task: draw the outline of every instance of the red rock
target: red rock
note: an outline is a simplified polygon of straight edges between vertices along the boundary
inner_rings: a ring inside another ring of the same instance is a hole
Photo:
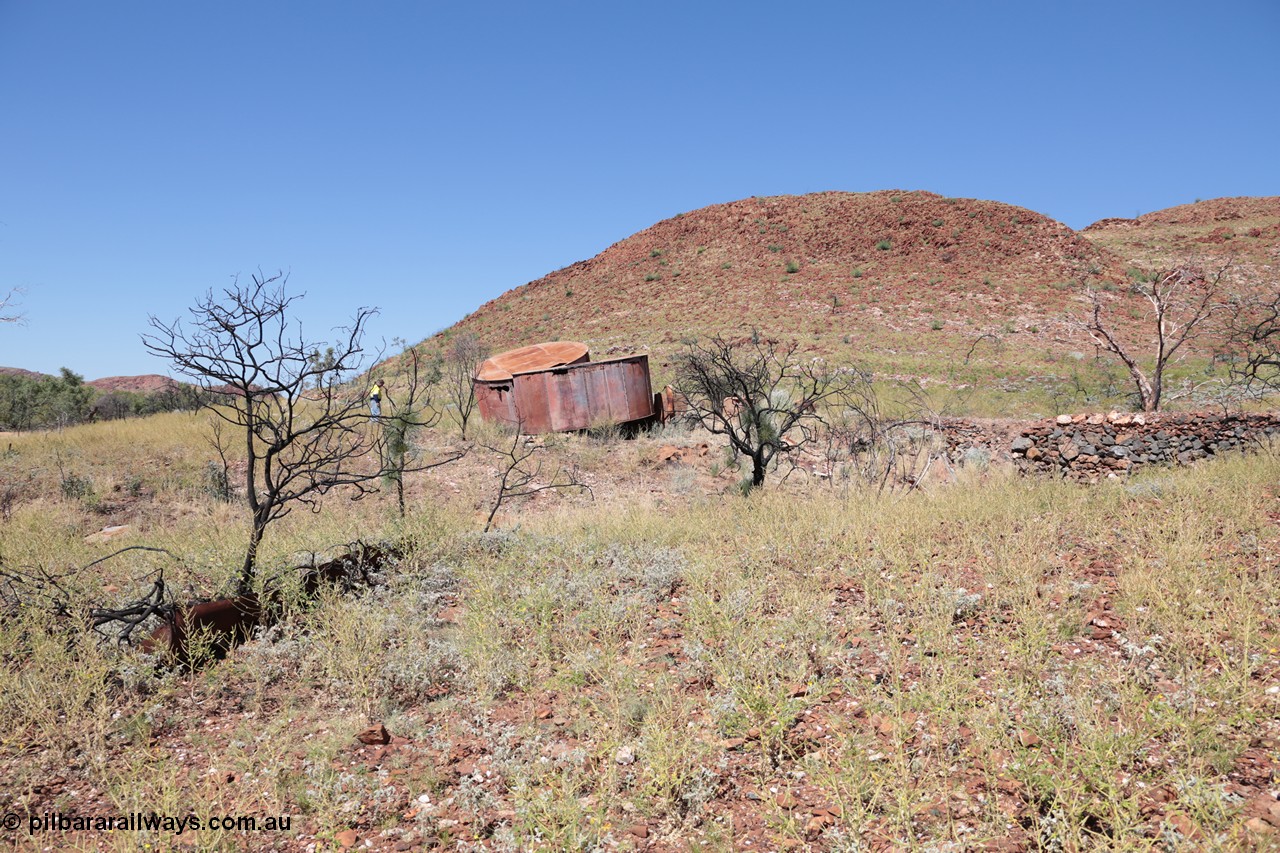
[[[832,825],[836,822],[836,818],[828,814],[824,814],[812,817],[806,822],[805,831],[807,837],[811,838],[815,837],[821,833],[825,827]]]
[[[343,848],[351,848],[358,842],[359,836],[356,830],[352,829],[348,829],[337,833],[334,837],[335,842]]]
[[[357,740],[367,745],[384,745],[390,743],[391,738],[390,734],[383,724],[379,723],[360,732],[355,736]]]
[[[1245,822],[1245,826],[1250,832],[1260,835],[1269,835],[1273,834],[1277,831],[1275,827],[1260,818],[1255,817],[1249,819]]]
[[[1198,838],[1199,832],[1196,827],[1189,818],[1182,814],[1174,814],[1166,817],[1166,823],[1171,826],[1186,839]]]
[[[641,839],[647,838],[649,833],[648,825],[644,823],[634,824],[629,830],[629,833],[634,836]]]

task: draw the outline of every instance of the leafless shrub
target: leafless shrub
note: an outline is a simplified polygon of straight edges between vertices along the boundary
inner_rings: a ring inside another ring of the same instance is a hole
[[[476,404],[476,399],[473,381],[480,363],[487,357],[487,350],[476,335],[471,332],[461,332],[453,338],[444,354],[442,372],[446,399],[455,407],[459,420],[462,440],[466,439],[467,426]]]
[[[1144,411],[1159,411],[1163,399],[1166,370],[1184,345],[1199,338],[1209,325],[1210,321],[1222,312],[1227,298],[1227,275],[1234,266],[1230,261],[1212,272],[1190,262],[1149,275],[1136,275],[1129,292],[1144,298],[1150,305],[1149,320],[1152,325],[1154,351],[1144,357],[1135,346],[1123,342],[1098,290],[1085,287],[1089,310],[1088,318],[1074,324],[1089,335],[1100,349],[1116,357],[1126,368],[1134,385],[1139,404]]]
[[[676,363],[676,388],[688,402],[690,416],[709,432],[727,437],[734,454],[749,458],[752,470],[749,484],[744,480],[744,491],[761,486],[774,458],[792,455],[815,439],[816,427],[823,422],[824,410],[836,401],[861,394],[871,377],[857,370],[835,370],[820,360],[804,361],[797,355],[797,343],[780,344],[755,334],[745,341],[730,341],[717,336],[703,346],[692,342]]]
[[[590,487],[583,482],[576,468],[568,470],[558,467],[547,475],[543,475],[542,447],[538,442],[526,439],[521,433],[520,428],[513,429],[510,445],[480,444],[483,448],[496,455],[499,469],[499,486],[485,525],[483,532],[488,533],[499,510],[504,503],[513,498],[528,497],[543,491],[565,489],[579,489],[591,493]]]

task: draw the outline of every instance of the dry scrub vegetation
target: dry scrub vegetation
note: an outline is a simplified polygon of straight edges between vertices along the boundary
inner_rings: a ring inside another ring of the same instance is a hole
[[[1090,487],[971,472],[957,483],[897,494],[796,475],[742,498],[718,445],[701,452],[704,435],[673,433],[622,441],[607,433],[544,439],[550,466],[575,467],[594,493],[550,492],[503,507],[497,532],[479,533],[493,497],[495,462],[482,453],[407,480],[407,517],[385,493],[354,502],[332,493],[317,514],[295,513],[272,527],[258,555],[263,575],[354,539],[401,541],[406,553],[368,589],[291,604],[262,636],[195,672],[164,669],[134,649],[116,647],[29,597],[0,616],[0,811],[22,816],[21,828],[2,837],[20,849],[174,849],[745,850],[1126,850],[1274,848],[1280,766],[1280,493],[1280,459],[1267,452]],[[134,543],[171,552],[129,552],[64,579],[74,601],[108,604],[137,597],[155,569],[180,596],[213,596],[234,586],[248,522],[209,466],[208,415],[174,414],[5,438],[0,549],[2,566],[64,572]],[[291,816],[290,830],[27,834],[26,816],[52,813]],[[84,536],[110,524],[130,524],[122,538],[92,544]],[[384,723],[391,742],[363,745],[354,735]],[[456,430],[424,437],[433,447],[457,444]],[[486,424],[472,425],[476,440],[497,443]],[[663,444],[690,450],[658,463]]]

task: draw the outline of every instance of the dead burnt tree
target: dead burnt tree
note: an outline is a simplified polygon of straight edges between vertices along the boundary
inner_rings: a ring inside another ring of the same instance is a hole
[[[824,406],[868,381],[864,375],[853,371],[835,371],[819,360],[803,361],[797,356],[797,343],[782,345],[754,334],[745,341],[730,341],[716,335],[706,345],[692,344],[676,359],[676,388],[688,404],[689,415],[711,433],[728,437],[733,454],[749,457],[752,468],[750,484],[744,484],[744,490],[762,486],[768,469],[776,457],[794,453],[814,438],[813,427],[822,423]]]
[[[317,511],[320,498],[334,488],[349,487],[356,499],[375,489],[382,467],[365,463],[365,458],[378,449],[379,433],[366,413],[362,394],[343,385],[363,367],[363,334],[376,309],[359,308],[349,326],[339,329],[329,358],[328,344],[306,340],[291,312],[300,295],[286,294],[287,277],[282,272],[268,277],[258,273],[246,284],[239,281],[217,293],[210,291],[191,308],[188,323],[148,318],[153,331],[141,337],[146,348],[210,393],[217,392],[224,403],[207,408],[232,427],[223,446],[221,433],[215,438],[224,457],[232,442],[240,442],[246,465],[246,501],[251,517],[251,529],[237,584],[241,595],[252,591],[259,545],[268,526],[301,505]],[[322,360],[311,357],[320,350],[327,354]]]
[[[126,547],[81,566],[62,571],[52,570],[44,566],[9,567],[0,559],[0,625],[24,611],[44,611],[73,636],[80,629],[86,627],[102,637],[124,645],[132,642],[134,632],[143,627],[172,618],[173,607],[161,568],[149,573],[149,591],[137,599],[115,607],[89,604],[84,586],[79,579],[92,568],[122,555],[135,552],[159,553],[176,560],[174,553],[163,548],[135,545]]]
[[[1254,294],[1232,301],[1227,318],[1227,333],[1221,355],[1229,361],[1232,379],[1247,392],[1256,396],[1263,396],[1280,391],[1280,289],[1272,292]]]
[[[1085,287],[1090,312],[1086,319],[1077,323],[1101,349],[1116,357],[1126,368],[1134,385],[1139,405],[1147,412],[1159,411],[1163,396],[1167,368],[1184,345],[1197,339],[1224,305],[1226,294],[1226,277],[1233,265],[1229,262],[1211,272],[1190,263],[1135,278],[1130,288],[1130,293],[1143,297],[1149,304],[1153,352],[1144,356],[1135,345],[1126,344],[1121,338],[1114,317],[1110,316],[1098,291],[1089,285]]]

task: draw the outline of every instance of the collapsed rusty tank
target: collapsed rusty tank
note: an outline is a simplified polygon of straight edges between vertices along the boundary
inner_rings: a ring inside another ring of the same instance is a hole
[[[576,342],[558,341],[529,346],[495,355],[481,364],[473,381],[479,412],[484,419],[515,425],[525,434],[581,430],[606,424],[632,424],[653,418],[656,414],[647,356],[641,355],[591,362],[586,345]]]

